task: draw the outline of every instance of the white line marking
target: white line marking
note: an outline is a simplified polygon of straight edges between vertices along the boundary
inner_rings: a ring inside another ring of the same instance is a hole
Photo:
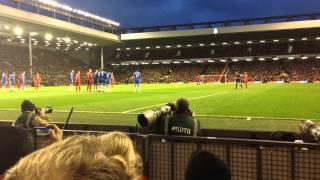
[[[133,112],[140,110],[141,110],[154,107],[163,105],[166,103],[160,103],[162,104],[157,104],[143,107],[139,108],[126,111],[125,111],[121,113],[125,114]],[[208,97],[221,95],[229,93],[227,92],[223,92],[221,93],[212,94],[208,95],[202,96],[190,98],[187,100],[193,100],[202,99]]]

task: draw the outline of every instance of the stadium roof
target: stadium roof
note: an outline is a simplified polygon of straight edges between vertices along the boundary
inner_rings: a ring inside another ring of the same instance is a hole
[[[26,11],[0,4],[0,37],[9,41],[14,41],[18,39],[27,39],[30,34],[33,34],[33,40],[37,42],[43,42],[48,41],[55,41],[47,44],[51,45],[56,44],[65,43],[66,47],[74,46],[74,49],[81,48],[89,48],[92,46],[105,46],[112,45],[120,43],[120,39],[118,35],[109,32],[105,32],[68,22],[57,19],[52,18],[42,15],[31,12]],[[16,29],[21,32],[17,34]]]
[[[125,44],[127,46],[135,46],[139,43],[141,46],[148,45],[165,45],[173,43],[180,44],[195,43],[232,41],[251,40],[258,39],[262,37],[271,39],[274,38],[285,38],[300,37],[302,34],[306,36],[318,36],[320,28],[320,19],[319,21],[320,14],[305,14],[303,15],[286,16],[276,17],[270,17],[250,19],[236,20],[214,22],[176,25],[171,25],[155,27],[150,27],[134,28],[122,30],[121,39]]]

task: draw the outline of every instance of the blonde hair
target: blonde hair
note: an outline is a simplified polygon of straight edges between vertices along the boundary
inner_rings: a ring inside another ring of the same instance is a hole
[[[35,152],[23,159],[15,166],[6,172],[4,180],[18,180],[31,179],[36,180],[44,179],[48,180],[52,179],[57,180],[67,179],[82,180],[87,179],[91,180],[95,179],[120,180],[130,180],[135,179],[137,174],[130,167],[126,157],[119,154],[108,155],[104,152],[105,148],[102,147],[101,137],[92,136],[74,136],[64,140],[64,141],[53,144],[45,148]]]
[[[110,156],[119,155],[123,157],[129,165],[129,171],[132,171],[136,173],[138,172],[141,173],[142,169],[142,163],[141,158],[135,151],[132,140],[131,141],[130,137],[123,133],[115,131],[116,132],[111,132],[106,134],[99,137],[101,140],[102,145],[101,145],[103,153],[107,156]]]

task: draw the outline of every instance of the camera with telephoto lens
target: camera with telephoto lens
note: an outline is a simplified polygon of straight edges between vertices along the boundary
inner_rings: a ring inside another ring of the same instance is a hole
[[[41,111],[44,109],[44,112],[47,114],[53,113],[53,108],[51,107],[44,107],[46,108],[36,108],[36,114],[40,115]]]
[[[158,109],[154,110],[149,110],[145,112],[138,115],[137,119],[140,126],[145,129],[154,133],[161,134],[163,123],[165,119],[170,117],[171,116],[173,111],[175,111],[175,106],[173,103],[169,103],[162,106]]]
[[[316,141],[320,141],[320,127],[316,125],[313,121],[309,120],[306,120],[301,122],[299,128],[301,132],[309,135],[313,136]]]

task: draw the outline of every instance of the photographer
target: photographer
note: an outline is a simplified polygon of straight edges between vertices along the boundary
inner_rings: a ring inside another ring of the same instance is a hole
[[[21,105],[21,114],[13,124],[13,126],[19,127],[22,128],[28,128],[41,127],[45,127],[49,125],[50,123],[50,119],[48,115],[46,115],[46,111],[44,108],[38,109],[36,107],[32,102],[28,100],[24,100]]]
[[[197,136],[199,132],[200,126],[200,125],[199,121],[193,118],[193,113],[189,108],[189,103],[187,99],[182,98],[177,100],[176,104],[176,108],[173,114],[166,123],[169,125],[165,125],[165,134],[172,135],[195,136]]]

